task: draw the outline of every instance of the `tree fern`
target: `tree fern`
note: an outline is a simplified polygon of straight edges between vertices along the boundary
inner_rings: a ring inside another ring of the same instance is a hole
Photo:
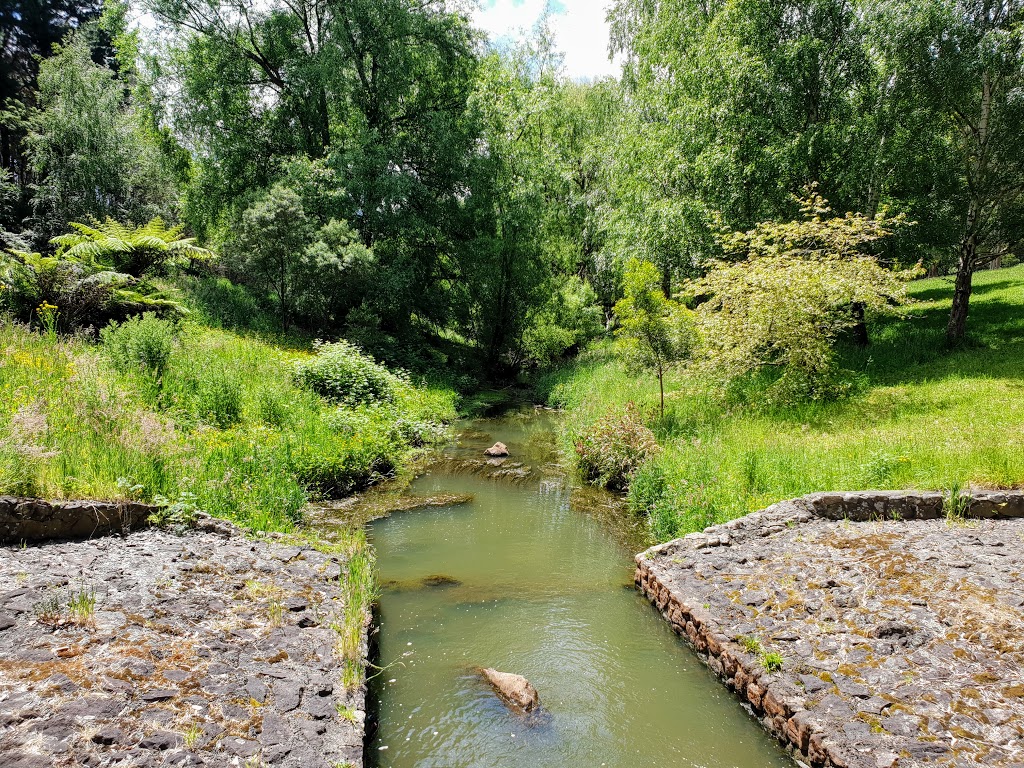
[[[90,224],[75,222],[68,224],[73,231],[52,239],[51,243],[59,247],[58,253],[65,258],[75,259],[92,266],[106,267],[138,277],[146,273],[181,265],[190,260],[204,260],[213,257],[212,252],[195,244],[195,239],[183,237],[183,228],[179,226],[169,227],[159,216],[143,226],[132,228],[109,217],[102,222],[94,221]]]

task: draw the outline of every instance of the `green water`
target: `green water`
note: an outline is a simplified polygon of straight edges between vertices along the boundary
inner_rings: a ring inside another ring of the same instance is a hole
[[[371,684],[379,709],[379,727],[367,753],[381,768],[579,768],[651,766],[702,766],[708,768],[767,768],[794,764],[632,587],[632,554],[593,515],[572,509],[568,486],[552,463],[550,425],[545,417],[521,417],[483,423],[487,433],[468,434],[453,452],[455,458],[475,458],[496,439],[506,443],[516,460],[526,460],[533,471],[519,483],[439,469],[417,480],[414,491],[426,494],[445,492],[473,493],[475,501],[461,506],[401,514],[370,525],[385,588],[380,603],[380,658],[387,670]],[[545,712],[534,723],[508,711],[473,671],[482,665],[527,676],[538,689]],[[441,575],[460,583],[424,586],[424,578]]]

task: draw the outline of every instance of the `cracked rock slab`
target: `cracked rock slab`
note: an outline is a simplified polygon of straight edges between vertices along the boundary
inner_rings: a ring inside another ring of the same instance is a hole
[[[980,494],[979,518],[941,518],[942,498],[937,494],[822,494],[791,501],[652,549],[637,557],[637,585],[754,714],[807,764],[840,768],[876,768],[880,766],[1022,766],[1024,759],[1024,605],[1020,585],[1024,567],[1024,493]]]
[[[0,763],[6,768],[40,766],[51,768],[126,766],[225,766],[249,764],[287,768],[326,768],[340,764],[361,766],[366,687],[346,691],[341,682],[341,660],[333,655],[338,636],[330,624],[344,609],[340,578],[345,560],[305,546],[284,546],[272,540],[250,540],[224,523],[180,535],[153,529],[89,540],[0,548]]]

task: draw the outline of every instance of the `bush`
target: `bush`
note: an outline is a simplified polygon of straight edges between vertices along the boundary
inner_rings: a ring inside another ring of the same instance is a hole
[[[150,374],[158,380],[162,377],[172,354],[176,331],[175,326],[170,322],[160,319],[154,313],[145,313],[144,315],[130,319],[120,324],[113,322],[101,331],[101,338],[106,352],[115,367],[122,372],[141,372]]]
[[[582,432],[574,441],[577,465],[586,481],[619,491],[627,489],[636,473],[645,462],[659,453],[660,448],[653,433],[643,422],[638,408],[630,401],[620,415],[612,411]]]
[[[379,403],[389,403],[394,401],[399,378],[385,369],[348,342],[343,341],[336,343],[318,345],[316,357],[297,364],[295,374],[296,382],[331,401],[351,405]]]

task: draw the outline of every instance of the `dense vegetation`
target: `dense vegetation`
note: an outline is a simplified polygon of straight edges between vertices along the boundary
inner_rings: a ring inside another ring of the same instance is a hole
[[[629,492],[662,536],[791,490],[852,484],[854,467],[878,466],[876,484],[942,484],[955,474],[992,483],[1020,483],[1021,468],[1010,459],[999,471],[948,448],[937,458],[872,437],[852,415],[920,368],[938,371],[1003,342],[989,304],[1014,300],[1014,290],[982,292],[968,320],[976,271],[1015,264],[1024,233],[1024,2],[1013,0],[617,0],[609,8],[613,51],[625,60],[621,78],[579,83],[565,78],[544,17],[526,44],[492,46],[471,25],[468,7],[455,0],[298,0],[292,1],[38,0],[29,11],[0,16],[6,42],[0,62],[0,309],[4,314],[0,490],[58,495],[138,495],[179,499],[265,528],[287,525],[308,495],[345,493],[391,469],[453,411],[454,392],[413,385],[437,372],[465,393],[485,383],[505,385],[565,364],[572,374],[557,396],[599,425],[578,435],[574,447],[588,478]],[[829,472],[768,448],[780,433],[777,414],[791,414],[806,442],[827,416],[857,433],[858,457],[833,449]],[[617,429],[605,406],[623,403],[638,379],[659,384],[658,414],[629,409],[627,466],[602,453]],[[944,319],[929,308],[927,332],[907,313],[907,282],[923,271],[954,277]],[[943,426],[947,432],[985,421],[965,408]],[[921,420],[940,407],[924,398]]]
[[[321,368],[324,355],[310,356],[191,322],[176,326],[149,314],[105,328],[99,345],[80,337],[34,332],[9,320],[0,322],[0,403],[0,488],[3,492],[57,498],[135,498],[168,502],[182,515],[199,508],[257,530],[290,530],[308,500],[347,494],[398,470],[410,451],[431,441],[454,412],[454,393],[449,390],[416,386],[349,348],[332,354],[333,378],[349,383],[359,380],[382,384],[380,391],[364,385],[359,401],[331,404],[305,385],[309,371]]]
[[[947,491],[975,484],[984,487],[1020,487],[1024,478],[1022,377],[1024,373],[1024,266],[981,273],[977,281],[974,315],[976,342],[951,354],[943,349],[944,326],[952,302],[953,284],[949,278],[913,282],[910,293],[916,302],[906,316],[880,327],[866,351],[849,344],[840,351],[855,388],[849,397],[828,402],[766,403],[755,381],[727,390],[709,388],[704,380],[678,373],[667,378],[666,416],[658,418],[658,385],[653,377],[638,381],[608,346],[599,346],[544,381],[552,401],[572,409],[571,433],[585,459],[594,456],[634,471],[628,499],[635,514],[649,515],[653,535],[663,540],[736,517],[779,500],[821,490],[927,488]],[[663,449],[637,468],[636,450],[650,447],[635,426],[638,411],[645,418]]]

